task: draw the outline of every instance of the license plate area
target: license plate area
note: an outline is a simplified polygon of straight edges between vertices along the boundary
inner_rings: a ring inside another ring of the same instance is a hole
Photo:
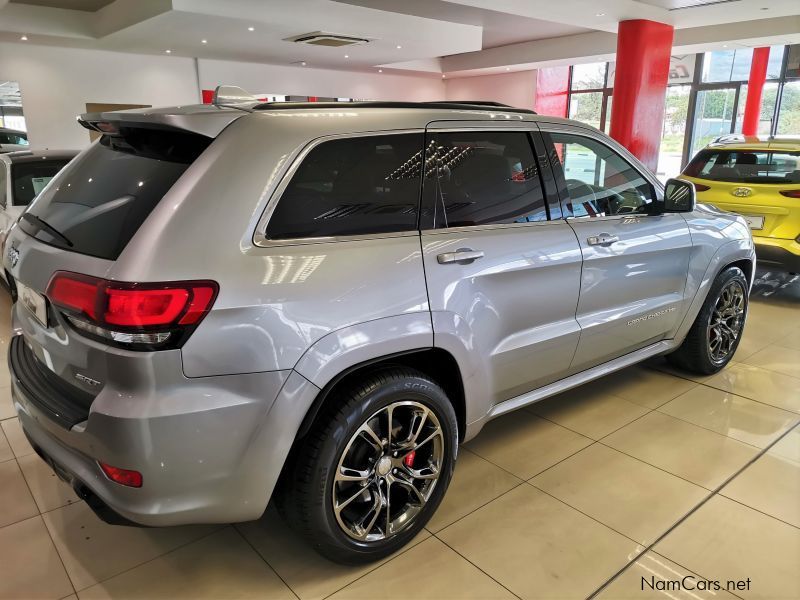
[[[18,300],[25,306],[44,327],[48,327],[48,318],[47,301],[44,296],[26,285],[16,281]]]
[[[758,215],[741,215],[747,222],[751,230],[763,230],[765,217]]]

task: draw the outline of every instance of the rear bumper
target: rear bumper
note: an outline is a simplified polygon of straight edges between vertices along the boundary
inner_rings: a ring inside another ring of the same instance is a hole
[[[776,267],[788,271],[800,273],[800,244],[795,240],[790,240],[761,237],[754,237],[757,259],[759,265],[771,267]]]
[[[57,422],[20,379],[19,365],[9,356],[13,401],[23,429],[35,449],[105,520],[152,526],[246,521],[258,518],[265,509],[294,436],[277,417],[296,405],[298,398],[313,398],[319,390],[300,376],[286,371],[191,379],[182,377],[182,385],[136,395],[127,390],[114,390],[107,384],[92,404],[88,419],[69,428]],[[144,480],[141,488],[126,487],[110,481],[100,469],[97,461],[141,472]]]

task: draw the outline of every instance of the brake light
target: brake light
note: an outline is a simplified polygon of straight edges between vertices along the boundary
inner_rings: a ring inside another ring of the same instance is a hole
[[[782,195],[791,198],[800,199],[800,189],[796,189],[798,190],[785,190],[778,192]]]
[[[47,296],[54,305],[64,310],[70,323],[85,333],[123,344],[142,344],[150,346],[162,344],[171,338],[174,345],[185,339],[188,329],[198,324],[211,308],[218,292],[218,285],[212,281],[187,281],[156,283],[139,283],[117,282],[69,272],[60,271],[54,274],[47,289]]]
[[[107,477],[114,482],[125,486],[138,488],[142,487],[143,481],[141,473],[137,471],[124,469],[112,466],[102,462],[98,461],[99,465]]]
[[[708,190],[711,189],[710,186],[702,184],[696,183],[694,184],[697,192],[703,192]]]

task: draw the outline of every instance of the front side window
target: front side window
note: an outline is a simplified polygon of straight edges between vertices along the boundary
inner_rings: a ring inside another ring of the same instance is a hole
[[[270,218],[267,228],[267,237],[276,240],[284,239],[391,233],[417,230],[417,223],[423,140],[423,133],[362,136],[326,141],[313,148],[304,159],[284,191]]]
[[[591,217],[649,213],[651,204],[655,199],[654,188],[645,177],[614,150],[602,143],[589,137],[560,133],[550,133],[550,137],[565,178],[570,200],[572,214],[576,217]]]
[[[738,183],[749,183],[800,184],[800,152],[763,151],[749,150],[704,150],[697,154],[685,169],[684,174],[691,177],[715,181]]]
[[[437,133],[430,136],[426,150],[426,175],[424,183],[427,206],[435,206],[436,227],[454,227],[546,221],[548,217],[540,175],[528,134],[523,131],[471,131],[451,133]]]
[[[27,206],[67,163],[68,159],[63,160],[52,160],[36,162],[28,161],[12,165],[11,170],[11,175],[13,191],[13,204],[17,206]]]

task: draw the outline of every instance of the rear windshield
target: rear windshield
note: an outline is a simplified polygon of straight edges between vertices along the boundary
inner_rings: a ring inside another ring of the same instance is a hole
[[[68,159],[61,160],[43,160],[39,162],[33,162],[13,163],[11,169],[11,174],[13,190],[13,205],[20,206],[26,206],[33,200],[59,171],[68,163]]]
[[[684,175],[714,181],[742,183],[751,183],[800,184],[800,152],[741,150],[703,150],[687,165]]]
[[[123,129],[120,137],[104,136],[60,175],[53,185],[32,204],[28,211],[32,216],[22,217],[20,228],[48,244],[109,260],[115,260],[154,208],[190,165],[211,142],[210,138],[192,133],[138,128]]]

